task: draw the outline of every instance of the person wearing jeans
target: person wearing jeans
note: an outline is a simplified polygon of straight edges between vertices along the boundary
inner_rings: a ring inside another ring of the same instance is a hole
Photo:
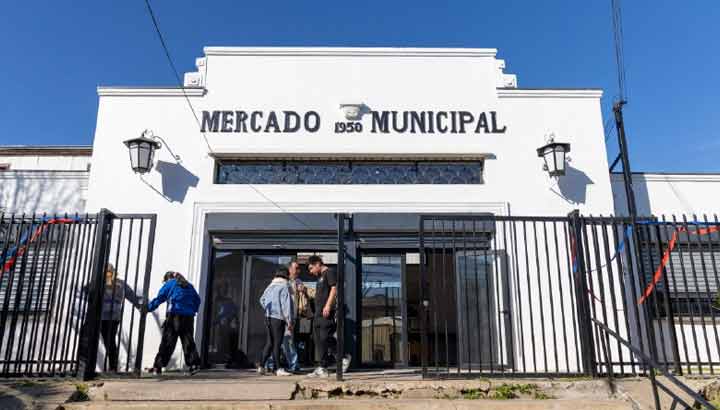
[[[148,312],[154,311],[161,304],[167,301],[169,306],[165,322],[163,324],[162,339],[151,372],[159,375],[167,365],[175,349],[178,337],[180,339],[183,349],[186,364],[188,365],[190,374],[194,374],[199,371],[201,362],[194,340],[194,317],[198,310],[200,303],[200,298],[194,287],[179,273],[170,271],[164,275],[164,284],[160,290],[157,297],[150,302],[147,307]]]
[[[292,333],[294,318],[293,304],[288,283],[288,269],[282,268],[275,273],[275,276],[263,293],[260,299],[260,303],[264,310],[267,329],[267,337],[265,346],[258,364],[258,371],[261,375],[265,373],[265,364],[270,356],[272,355],[276,376],[286,376],[292,374],[280,367],[280,350],[286,331]]]
[[[310,274],[318,278],[316,287],[315,300],[315,314],[313,320],[313,329],[314,335],[316,368],[310,377],[328,377],[327,369],[331,356],[329,349],[329,344],[336,330],[336,324],[335,320],[336,312],[337,278],[334,270],[325,264],[320,256],[314,255],[308,258],[308,267]],[[345,373],[348,369],[352,358],[348,355],[342,358],[336,358]]]
[[[300,372],[300,368],[295,337],[295,333],[297,329],[297,323],[300,312],[299,307],[299,295],[306,292],[303,282],[299,278],[300,270],[300,266],[297,260],[293,258],[288,264],[287,268],[289,276],[288,285],[292,302],[294,315],[292,331],[287,330],[282,338],[281,350],[288,362],[288,370],[292,372]],[[265,368],[271,368],[275,366],[271,355],[266,363]]]

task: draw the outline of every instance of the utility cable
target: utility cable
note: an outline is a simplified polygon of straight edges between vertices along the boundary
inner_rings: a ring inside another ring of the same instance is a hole
[[[201,127],[201,122],[193,105],[185,89],[184,84],[175,65],[168,48],[149,0],[144,0],[148,13],[152,21],[154,28],[165,54],[167,60],[172,70],[176,80],[180,88],[193,116],[199,127],[210,154],[214,154],[207,137]],[[291,217],[305,227],[312,230],[312,228],[295,214],[286,210],[276,202],[270,198],[253,185],[248,183],[246,185],[283,213]]]

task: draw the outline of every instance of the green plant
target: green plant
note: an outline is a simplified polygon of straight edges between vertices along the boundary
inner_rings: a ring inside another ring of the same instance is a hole
[[[84,383],[76,383],[75,386],[76,389],[71,395],[66,402],[79,402],[90,401],[89,392],[89,386]]]
[[[546,392],[539,391],[535,391],[533,394],[533,398],[537,400],[546,400],[554,398],[552,396],[545,393]]]
[[[502,384],[495,389],[490,397],[491,398],[497,400],[506,400],[518,398],[516,393],[517,385]]]
[[[486,392],[480,389],[470,389],[468,390],[464,390],[462,391],[462,395],[463,399],[469,400],[473,400],[482,399],[486,397]]]
[[[502,384],[493,390],[490,399],[501,400],[517,399],[521,396],[529,396],[534,399],[541,400],[551,399],[553,397],[538,389],[538,385],[532,384]]]

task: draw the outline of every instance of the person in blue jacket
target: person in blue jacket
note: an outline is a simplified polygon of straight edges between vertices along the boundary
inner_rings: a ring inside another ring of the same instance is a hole
[[[194,287],[178,272],[168,271],[163,278],[164,283],[156,298],[149,302],[147,306],[148,312],[152,312],[167,300],[168,306],[166,319],[163,325],[162,339],[153,366],[150,370],[151,373],[160,374],[163,367],[166,367],[175,349],[178,337],[180,339],[184,353],[185,361],[189,368],[190,374],[195,374],[200,368],[200,360],[194,340],[194,317],[198,310],[200,303],[200,298]]]

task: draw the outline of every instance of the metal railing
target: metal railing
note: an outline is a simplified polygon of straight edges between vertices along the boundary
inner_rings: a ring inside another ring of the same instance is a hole
[[[98,214],[72,215],[0,215],[0,377],[35,376],[74,376],[93,377],[97,371],[140,374],[145,321],[143,300],[147,300],[147,293],[154,239],[155,215],[120,215],[104,210]]]
[[[665,366],[658,363],[652,358],[623,338],[604,324],[596,319],[592,320],[599,333],[612,338],[634,353],[646,370],[652,386],[653,399],[656,410],[662,410],[660,391],[668,395],[672,400],[670,406],[671,409],[675,409],[679,403],[686,409],[704,408],[708,410],[719,410],[707,401],[703,395],[695,391],[690,388],[671,373],[665,369]],[[614,365],[611,361],[607,348],[608,346],[605,342],[601,342],[605,353],[606,360],[604,364],[606,372],[606,376],[610,385],[614,385],[614,378],[613,369]],[[672,385],[666,385],[657,379],[657,373],[659,373],[668,379]],[[695,401],[691,404],[680,396],[674,389],[677,389]]]
[[[465,377],[475,375],[515,375],[520,376],[597,375],[600,363],[612,363],[615,375],[647,375],[646,366],[628,346],[598,330],[591,320],[599,320],[632,346],[674,374],[714,374],[720,364],[720,311],[712,307],[720,285],[720,223],[703,218],[654,218],[584,217],[575,212],[565,217],[534,217],[479,215],[422,215],[420,222],[422,300],[417,309],[422,312],[423,370],[426,377]]]

